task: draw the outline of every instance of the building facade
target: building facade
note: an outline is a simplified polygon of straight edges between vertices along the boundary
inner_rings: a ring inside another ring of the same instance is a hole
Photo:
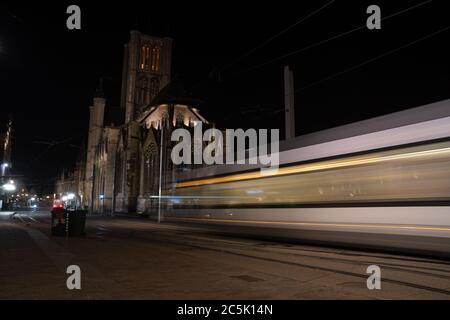
[[[111,214],[115,212],[134,212],[150,214],[156,210],[160,191],[176,172],[170,160],[170,152],[172,145],[170,139],[172,130],[181,127],[192,130],[200,122],[208,129],[208,121],[202,117],[197,107],[200,102],[188,96],[180,80],[171,78],[172,39],[168,38],[158,38],[142,34],[137,31],[131,31],[129,43],[125,45],[124,52],[120,107],[116,108],[109,106],[100,81],[90,109],[90,118],[84,170],[83,186],[78,185],[75,193],[80,195],[81,206],[94,213]]]
[[[86,192],[84,191],[85,185],[85,170],[86,168],[84,159],[80,159],[82,160],[77,161],[73,169],[67,171],[63,171],[57,179],[55,185],[54,198],[59,199],[65,199],[67,207],[75,208],[79,208],[83,206],[84,197]]]

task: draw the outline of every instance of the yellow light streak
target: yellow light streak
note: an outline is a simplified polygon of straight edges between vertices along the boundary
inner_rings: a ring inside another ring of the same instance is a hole
[[[176,183],[176,188],[181,188],[231,182],[254,179],[264,178],[291,174],[333,169],[353,166],[358,165],[365,165],[378,163],[397,160],[401,160],[419,157],[431,156],[450,153],[450,147],[431,150],[419,151],[394,155],[363,157],[352,157],[345,159],[326,161],[310,164],[306,164],[280,168],[276,170],[263,173],[259,171],[211,178]]]
[[[366,228],[389,229],[403,229],[407,230],[428,231],[441,231],[450,232],[450,228],[446,227],[438,227],[416,226],[394,225],[387,225],[365,224],[357,224],[335,223],[294,222],[292,221],[268,221],[246,220],[223,219],[219,219],[195,218],[186,218],[166,217],[166,219],[182,220],[191,221],[212,222],[235,223],[258,224],[263,224],[267,225],[271,224],[276,225],[290,225],[313,226],[327,227],[350,228]]]

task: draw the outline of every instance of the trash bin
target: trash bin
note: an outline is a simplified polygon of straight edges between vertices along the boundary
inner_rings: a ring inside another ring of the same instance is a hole
[[[52,224],[51,231],[52,235],[59,236],[79,236],[85,234],[85,223],[87,211],[83,210],[71,211],[66,210],[62,208],[56,208],[51,211],[52,217]]]
[[[85,223],[87,211],[83,210],[77,210],[75,211],[68,211],[68,228],[69,236],[80,236],[85,234]]]

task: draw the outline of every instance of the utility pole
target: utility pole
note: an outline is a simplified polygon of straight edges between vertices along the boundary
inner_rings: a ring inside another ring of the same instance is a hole
[[[116,189],[116,183],[117,173],[116,169],[117,157],[117,148],[114,152],[113,164],[113,168],[114,172],[113,175],[112,194],[111,214],[112,217],[114,217],[116,204],[115,205],[116,199],[115,195]]]
[[[158,223],[162,222],[161,221],[161,215],[162,185],[163,164],[163,155],[164,147],[163,149],[164,138],[164,134],[165,124],[163,119],[161,122],[162,123],[161,128],[160,150],[160,157],[159,176],[159,180],[158,201]]]
[[[294,93],[294,81],[293,74],[292,70],[290,70],[289,66],[284,66],[284,92],[285,114],[285,140],[290,139],[295,137],[295,114]]]

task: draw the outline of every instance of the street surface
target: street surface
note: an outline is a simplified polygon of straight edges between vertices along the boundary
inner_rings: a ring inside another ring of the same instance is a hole
[[[240,299],[450,299],[450,261],[428,258],[305,245],[297,243],[277,242],[228,236],[209,230],[202,226],[167,224],[158,224],[145,219],[128,217],[87,217],[87,236],[72,238],[50,236],[50,213],[46,211],[28,212],[0,212],[0,299]],[[66,270],[69,265],[78,265],[81,269],[81,290],[68,290],[66,286],[67,277]],[[369,274],[365,271],[370,264],[381,267],[381,290],[368,290],[366,283]]]

